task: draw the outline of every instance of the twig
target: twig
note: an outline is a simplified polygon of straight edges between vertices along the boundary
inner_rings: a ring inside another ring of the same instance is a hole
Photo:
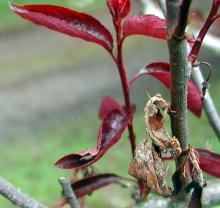
[[[216,134],[220,142],[220,118],[214,104],[212,99],[207,89],[206,92],[205,96],[203,100],[203,107],[209,122]],[[192,70],[192,79],[193,81],[196,85],[198,89],[202,92],[202,83],[205,81],[203,76],[198,66]]]
[[[0,177],[0,194],[4,196],[6,198],[11,202],[16,205],[22,208],[45,208],[47,207],[41,204],[37,201],[34,199],[30,197],[26,194],[22,193],[21,190],[15,187],[10,183],[4,179],[5,178]]]
[[[202,204],[204,207],[208,207],[219,204],[220,202],[220,181],[219,179],[215,179],[217,180],[208,181],[208,186],[203,189]],[[186,203],[177,203],[174,201],[173,201],[170,199],[159,197],[153,197],[153,198],[149,200],[146,202],[144,202],[132,207],[133,208],[152,208],[159,207],[168,208],[170,207],[183,208],[187,207]]]
[[[218,36],[211,33],[207,33],[205,37],[205,39],[203,39],[203,41],[202,46],[207,48],[211,50],[215,53],[219,54],[220,52],[220,41]],[[193,34],[198,34],[199,32],[200,31],[194,29],[192,30]]]
[[[69,181],[64,177],[60,177],[62,178],[59,178],[59,182],[62,187],[64,196],[66,197],[67,201],[69,204],[71,208],[80,208],[80,205],[76,196],[71,186]]]
[[[128,79],[127,72],[126,68],[124,67],[123,52],[122,50],[123,44],[124,39],[122,37],[122,29],[121,20],[117,22],[114,21],[115,31],[116,31],[117,49],[117,56],[115,60],[115,62],[117,66],[121,82],[122,89],[125,103],[125,108],[127,112],[127,115],[129,119],[128,126],[127,124],[128,132],[128,136],[130,143],[132,155],[133,158],[136,146],[136,136],[134,132],[133,125],[133,118],[131,102],[130,97],[129,88],[128,83],[129,83]]]

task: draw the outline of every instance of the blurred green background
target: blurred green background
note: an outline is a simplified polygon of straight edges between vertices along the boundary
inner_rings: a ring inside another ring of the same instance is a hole
[[[101,47],[36,26],[18,17],[9,10],[7,1],[3,0],[0,3],[0,104],[1,108],[0,119],[0,175],[4,177],[27,193],[50,207],[56,202],[60,195],[60,187],[57,180],[60,176],[71,176],[71,171],[57,169],[53,164],[57,159],[66,154],[95,146],[99,123],[97,112],[101,98],[106,95],[115,97],[119,102],[123,102],[119,80],[116,67],[108,55]],[[166,43],[162,41],[139,36],[127,38],[124,48],[124,59],[130,76],[147,64],[156,60],[167,60],[168,56]],[[138,143],[144,136],[143,109],[148,99],[147,92],[152,96],[159,92],[169,100],[169,93],[158,81],[150,77],[144,77],[134,84],[132,90],[132,100],[137,106],[134,122]],[[123,138],[96,163],[95,167],[101,172],[113,172],[127,177],[127,168],[131,158],[127,135],[125,131]],[[114,33],[111,19],[104,1],[98,0],[44,0],[13,0],[14,3],[24,4],[31,3],[53,3],[88,12],[100,20]],[[92,194],[92,196],[86,198],[86,207],[107,207],[112,208],[125,207],[132,203],[130,196],[130,190],[116,185],[112,185]],[[218,140],[209,125],[203,112],[201,119],[195,118],[189,111],[189,127],[190,143],[196,147],[206,147],[220,153],[220,146]],[[220,89],[219,74],[220,54],[204,47],[198,60],[211,62],[214,70],[209,89],[217,107],[220,112],[220,98],[219,93]],[[8,208],[15,207],[0,196],[0,207]],[[137,10],[133,4],[133,13]]]

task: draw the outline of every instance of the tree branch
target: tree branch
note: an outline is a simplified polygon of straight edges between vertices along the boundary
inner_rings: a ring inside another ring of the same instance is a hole
[[[76,196],[71,186],[69,181],[64,177],[60,177],[62,178],[59,178],[59,182],[62,187],[63,191],[63,194],[67,200],[67,204],[68,202],[70,206],[72,208],[80,208],[80,205]]]
[[[37,201],[34,199],[30,197],[26,194],[22,193],[21,190],[15,187],[7,181],[1,177],[0,178],[0,194],[6,198],[14,204],[20,207],[25,208],[45,208],[47,207],[41,204]]]
[[[188,139],[187,116],[187,86],[189,75],[189,69],[187,57],[187,44],[184,35],[182,39],[178,39],[175,37],[175,33],[173,29],[176,25],[177,17],[179,9],[179,0],[167,0],[167,20],[168,44],[170,60],[171,72],[171,110],[176,113],[171,114],[171,122],[172,134],[178,138],[183,151],[187,151]],[[177,160],[177,165],[179,163]]]
[[[208,186],[203,189],[202,202],[203,207],[207,207],[207,208],[211,206],[216,205],[220,203],[220,181],[219,179],[215,179],[217,180],[208,181]],[[187,207],[187,204],[185,203],[176,203],[176,201],[172,201],[172,200],[167,198],[157,197],[156,196],[146,201],[148,202],[144,202],[132,207],[133,208],[153,208],[157,207],[170,208],[170,207],[183,208]]]
[[[167,38],[169,53],[170,64],[171,80],[170,86],[171,96],[171,109],[173,113],[170,114],[171,119],[171,123],[172,135],[176,137],[179,141],[183,152],[180,157],[177,158],[176,162],[176,166],[179,167],[182,163],[185,158],[185,154],[184,153],[188,151],[188,137],[187,114],[187,88],[189,76],[189,71],[187,51],[187,46],[186,37],[183,35],[177,38],[176,29],[176,26],[180,27],[179,22],[178,16],[181,9],[180,6],[180,0],[166,0],[167,16],[167,30],[168,38]],[[175,197],[179,200],[184,200],[186,196],[184,189],[189,181],[182,180],[180,175],[176,183],[181,183],[182,187]],[[179,32],[180,31],[185,30],[185,25],[182,25],[183,28],[177,28]],[[185,7],[191,7],[185,5]],[[188,13],[184,15],[188,16]]]

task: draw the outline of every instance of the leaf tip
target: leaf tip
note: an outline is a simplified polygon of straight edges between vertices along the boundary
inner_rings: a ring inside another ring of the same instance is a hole
[[[53,164],[58,168],[64,169],[63,165],[62,164],[61,162],[60,164],[60,160],[58,160]]]
[[[64,169],[70,169],[74,167],[72,167],[71,156],[73,155],[67,155],[63,157],[56,161],[54,165],[59,168]]]

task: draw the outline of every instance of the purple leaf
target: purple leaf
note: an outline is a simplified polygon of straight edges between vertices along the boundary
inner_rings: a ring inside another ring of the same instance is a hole
[[[122,26],[123,33],[124,37],[126,37],[132,35],[141,35],[150,36],[156,38],[162,39],[166,39],[166,22],[165,20],[153,15],[148,15],[144,14],[146,15],[136,16],[132,16],[127,18]]]
[[[112,98],[107,96],[103,98],[100,105],[99,110],[99,118],[102,120],[105,116],[106,115],[114,110],[118,110],[122,113],[124,113],[123,107],[122,107]]]
[[[130,10],[130,6],[131,6],[130,0],[108,0],[107,3],[108,7],[114,21],[120,20],[119,21],[123,18],[127,16]]]
[[[133,76],[133,77],[130,82],[130,86],[132,84],[134,80],[135,80],[141,76],[146,75],[150,75],[156,78],[162,82],[167,88],[170,88],[170,66],[168,63],[164,62],[155,62],[148,65],[143,69]],[[188,107],[195,115],[199,117],[201,116],[202,106],[201,96],[198,90],[194,84],[191,80],[189,80],[188,85]]]
[[[65,156],[57,161],[55,165],[60,168],[66,169],[77,168],[83,168],[89,166],[98,160],[107,152],[109,148],[117,142],[120,138],[127,125],[128,121],[127,117],[125,114],[118,110],[113,110],[113,111],[109,113],[104,117],[99,129],[97,144],[95,148],[83,151],[70,154]]]
[[[97,20],[93,17],[87,14],[78,12],[64,7],[52,5],[26,5],[22,6],[13,4],[10,5],[11,10],[23,18],[28,20],[34,23],[65,34],[74,37],[80,38],[87,41],[93,42],[102,46],[110,52],[113,47],[113,40],[111,35],[109,31]]]
[[[220,155],[212,152],[208,150],[204,149],[196,149],[196,150],[199,154],[199,158],[200,168],[205,172],[209,174],[220,178]]]
[[[203,40],[209,29],[215,20],[220,17],[220,14],[218,14],[218,9],[220,5],[220,1],[218,0],[213,0],[211,9],[209,15],[206,20],[198,35],[198,36],[195,41],[189,54],[188,58],[192,65],[196,60],[198,56]]]
[[[123,180],[123,178],[114,174],[100,174],[88,177],[87,177],[75,182],[71,185],[77,197],[82,197],[86,195],[90,194],[94,191],[106,186],[112,183],[118,182],[121,180]]]

